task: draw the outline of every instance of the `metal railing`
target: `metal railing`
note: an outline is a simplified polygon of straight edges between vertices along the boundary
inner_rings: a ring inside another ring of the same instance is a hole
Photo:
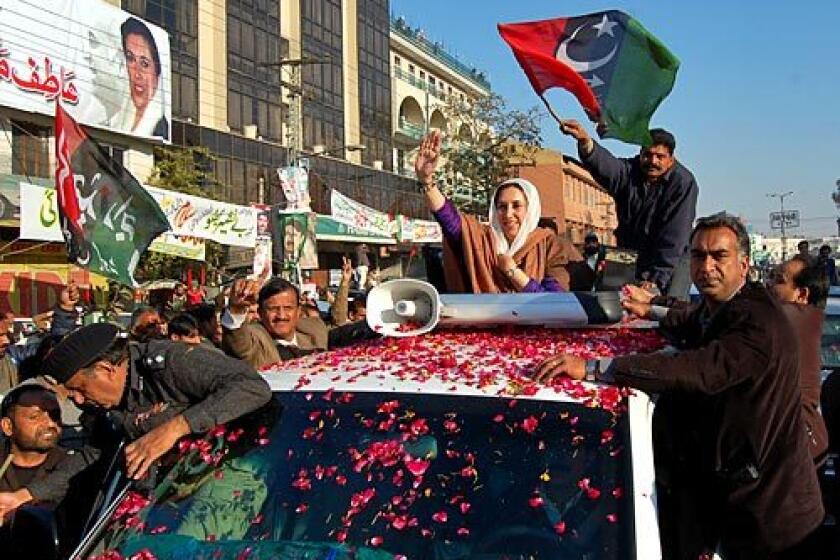
[[[391,31],[413,44],[417,48],[441,62],[463,77],[484,88],[491,89],[490,82],[482,72],[465,64],[446,51],[441,44],[431,42],[418,31],[410,27],[402,18],[391,18]]]
[[[398,131],[406,136],[419,140],[425,133],[425,129],[423,125],[414,123],[403,117],[399,117]]]

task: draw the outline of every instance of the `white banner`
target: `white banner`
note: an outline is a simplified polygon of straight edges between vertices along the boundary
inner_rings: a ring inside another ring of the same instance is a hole
[[[199,261],[205,261],[206,257],[206,243],[204,239],[194,237],[174,235],[167,231],[159,236],[150,244],[149,249],[151,251]]]
[[[71,116],[81,123],[141,137],[153,137],[168,141],[170,137],[171,109],[171,60],[168,32],[100,0],[52,0],[46,3],[23,0],[3,0],[0,10],[0,105],[31,112],[53,115],[57,99]]]
[[[256,242],[257,218],[259,210],[253,207],[232,204],[166,190],[155,187],[144,187],[151,193],[168,219],[174,234],[197,237],[212,240],[225,245],[248,247],[253,248]]]
[[[395,234],[397,227],[396,221],[392,221],[389,215],[360,203],[345,196],[333,188],[331,194],[331,215],[335,220],[356,228],[381,236],[388,237]]]
[[[197,256],[199,248],[194,239],[177,241],[177,237],[207,239],[226,245],[254,247],[256,240],[257,216],[259,209],[231,204],[146,186],[167,217],[173,230],[166,239],[158,238],[158,248],[163,243],[181,245],[183,250]],[[60,228],[54,189],[20,182],[21,213],[20,222],[20,238],[25,239],[52,241],[64,241]]]
[[[20,189],[20,238],[30,240],[53,241],[65,242],[60,227],[60,223],[55,189],[22,182],[18,185]]]

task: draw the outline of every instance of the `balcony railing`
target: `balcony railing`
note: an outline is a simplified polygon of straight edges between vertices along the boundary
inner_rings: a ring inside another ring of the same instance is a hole
[[[391,17],[391,31],[403,38],[425,53],[436,59],[460,75],[487,90],[491,89],[490,82],[482,72],[475,68],[471,68],[446,51],[441,44],[431,42],[417,30],[411,28],[404,19]]]
[[[398,132],[404,135],[417,140],[423,137],[425,130],[422,124],[413,123],[404,117],[400,117],[399,120]]]
[[[423,80],[401,68],[397,67],[394,69],[395,77],[411,85],[429,93],[429,95],[433,96],[446,102],[447,96],[444,89],[430,84],[427,81]]]

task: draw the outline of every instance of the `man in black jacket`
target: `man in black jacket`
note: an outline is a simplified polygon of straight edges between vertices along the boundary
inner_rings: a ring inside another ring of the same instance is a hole
[[[578,151],[582,163],[615,200],[618,223],[615,233],[619,247],[637,251],[636,279],[654,285],[663,293],[683,298],[687,297],[689,286],[687,252],[689,235],[695,218],[698,187],[693,174],[673,158],[676,145],[673,135],[662,129],[651,130],[652,144],[641,148],[638,156],[629,159],[617,158],[593,140],[580,124],[573,120],[566,120],[561,126],[562,132],[575,138],[578,143]]]
[[[537,378],[545,380],[558,374],[622,384],[659,395],[653,422],[657,485],[657,500],[664,559],[699,558],[721,548],[726,559],[816,558],[810,536],[822,522],[824,513],[817,477],[809,452],[801,408],[797,336],[778,302],[763,286],[746,284],[750,246],[745,227],[731,216],[715,216],[699,219],[691,240],[691,275],[703,298],[699,304],[668,310],[659,325],[679,351],[620,356],[607,363],[565,355],[549,359],[538,368]]]
[[[5,465],[6,469],[0,476],[0,520],[22,504],[34,501],[58,504],[67,494],[71,480],[92,462],[92,456],[87,453],[69,451],[58,445],[61,426],[59,406],[56,396],[52,391],[38,384],[24,384],[13,389],[4,397],[0,410],[0,427],[5,437],[4,445],[0,446],[0,466]]]
[[[144,343],[129,342],[113,324],[101,323],[82,327],[64,338],[46,358],[43,365],[43,372],[65,387],[73,401],[110,410],[132,442],[126,448],[126,464],[129,477],[140,478],[158,458],[171,449],[180,438],[192,433],[201,433],[255,410],[270,401],[271,391],[266,381],[248,364],[207,349],[164,340],[154,340]]]

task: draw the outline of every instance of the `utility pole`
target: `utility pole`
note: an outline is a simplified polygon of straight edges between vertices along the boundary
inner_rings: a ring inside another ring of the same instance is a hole
[[[786,220],[784,204],[784,199],[789,196],[794,195],[793,191],[789,191],[782,193],[770,193],[766,195],[771,198],[778,198],[780,202],[781,218],[780,223],[782,251],[782,263],[786,260],[787,237],[786,236]]]
[[[289,125],[287,129],[286,142],[289,152],[289,165],[296,165],[303,146],[302,141],[302,105],[303,95],[301,66],[306,65],[332,64],[330,57],[303,57],[295,59],[285,59],[275,63],[263,62],[260,66],[280,68],[281,74],[280,85],[287,89],[287,97],[290,101],[289,106]],[[288,81],[283,79],[282,70],[287,68]]]

